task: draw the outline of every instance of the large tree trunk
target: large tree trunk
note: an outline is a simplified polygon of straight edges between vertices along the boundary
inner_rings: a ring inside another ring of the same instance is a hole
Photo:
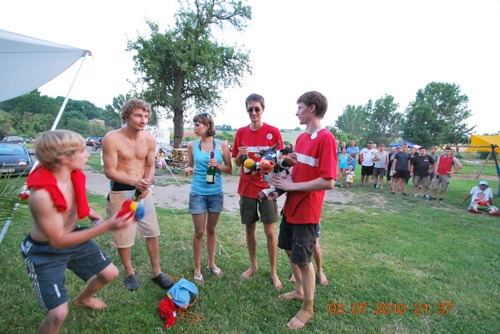
[[[183,110],[179,109],[175,109],[174,112],[173,122],[174,124],[174,148],[180,148],[182,143],[183,137],[184,122],[183,119]]]

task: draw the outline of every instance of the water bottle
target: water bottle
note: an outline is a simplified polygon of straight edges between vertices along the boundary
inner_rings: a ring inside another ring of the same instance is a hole
[[[139,201],[139,197],[142,193],[142,191],[137,188],[136,189],[134,193],[134,198],[133,198],[135,202]]]
[[[213,184],[215,183],[216,171],[216,167],[214,166],[210,166],[207,168],[206,179],[206,183],[209,184]],[[210,159],[212,159],[214,158],[214,154],[213,150],[210,154]]]
[[[142,191],[137,188],[136,187],[136,191],[135,189],[133,200],[137,202],[139,201],[139,197],[142,193]],[[150,180],[150,184],[147,190],[151,190],[155,185],[155,180]]]

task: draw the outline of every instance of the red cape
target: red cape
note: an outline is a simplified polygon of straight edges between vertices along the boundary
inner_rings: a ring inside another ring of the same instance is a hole
[[[42,165],[39,165],[36,169],[29,174],[26,181],[28,189],[34,188],[35,190],[44,189],[49,193],[54,204],[58,212],[64,212],[67,208],[67,204],[64,196],[57,185],[57,180],[49,170]],[[71,172],[71,177],[75,190],[75,197],[77,209],[78,219],[82,219],[88,216],[91,207],[88,204],[86,190],[86,175],[80,170]]]

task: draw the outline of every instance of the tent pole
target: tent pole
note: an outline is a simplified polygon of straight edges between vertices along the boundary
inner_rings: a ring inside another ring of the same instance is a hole
[[[78,76],[85,60],[90,53],[87,51],[76,75],[61,107],[51,129],[51,131],[55,130],[60,119],[62,115],[64,109],[66,105],[70,94]],[[15,204],[12,209],[12,216],[6,222],[1,232],[0,237],[0,245],[6,233],[11,222],[12,218],[17,210],[19,204]],[[30,173],[36,168],[39,163],[38,159],[33,165],[32,169],[31,169]],[[22,188],[22,191],[25,191],[27,188],[26,180]]]
[[[491,148],[492,150],[490,154],[492,154],[493,158],[495,162],[496,170],[499,181],[499,187],[498,185],[497,195],[500,196],[500,169],[497,158],[496,159],[496,155],[495,148],[499,147],[497,146],[499,145],[491,144]]]
[[[82,68],[85,61],[90,52],[86,51],[84,58],[73,81],[62,105],[50,130],[52,131],[55,130],[58,124],[66,105],[69,98],[71,92]]]
[[[492,154],[492,152],[489,152],[489,153],[486,159],[485,160],[485,161],[476,177],[477,180],[481,175],[490,158]],[[493,153],[494,155],[494,150]]]

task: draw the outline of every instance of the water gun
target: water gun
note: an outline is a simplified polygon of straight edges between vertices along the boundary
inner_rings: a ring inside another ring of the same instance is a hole
[[[128,217],[134,216],[135,220],[139,221],[143,219],[145,215],[146,211],[145,207],[139,203],[130,199],[126,199],[123,204],[121,208],[116,217],[120,217],[128,214],[129,216]]]

